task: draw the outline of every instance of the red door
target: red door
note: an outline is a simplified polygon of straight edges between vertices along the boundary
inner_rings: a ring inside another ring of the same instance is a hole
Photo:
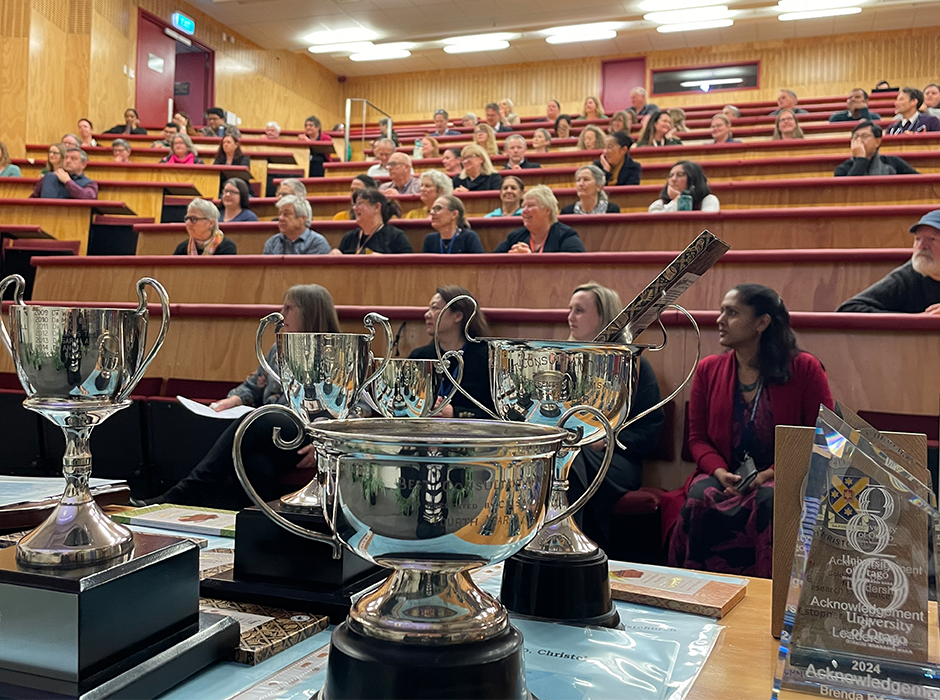
[[[606,114],[610,114],[630,107],[629,93],[635,87],[646,87],[646,67],[645,58],[604,61],[602,65],[601,99]]]
[[[172,109],[176,64],[176,41],[165,34],[162,27],[148,20],[142,13],[139,18],[136,78],[136,107],[142,125],[148,128],[161,128],[168,120],[168,114]]]

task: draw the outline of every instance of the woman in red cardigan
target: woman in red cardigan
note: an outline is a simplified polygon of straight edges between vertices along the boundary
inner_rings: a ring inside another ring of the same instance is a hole
[[[689,411],[689,444],[697,468],[685,486],[687,497],[669,543],[669,564],[673,566],[770,578],[772,571],[772,531],[774,484],[774,431],[777,424],[814,426],[820,404],[834,407],[825,371],[817,358],[798,349],[784,303],[774,290],[758,284],[742,284],[729,291],[722,302],[718,323],[720,345],[732,351],[704,358],[698,366],[691,393]]]

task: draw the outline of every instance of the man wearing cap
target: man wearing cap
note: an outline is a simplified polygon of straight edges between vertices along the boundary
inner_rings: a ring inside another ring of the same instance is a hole
[[[436,131],[429,134],[430,137],[449,136],[460,135],[460,132],[448,128],[448,123],[449,115],[447,111],[439,108],[434,114],[433,119],[436,129]]]
[[[880,149],[883,133],[881,126],[870,121],[862,121],[853,128],[850,142],[852,157],[839,164],[834,172],[835,177],[846,176],[867,176],[920,174],[916,170],[900,157],[880,155]]]
[[[842,303],[836,311],[862,313],[910,313],[940,315],[940,209],[925,214],[909,231],[914,234],[913,253],[911,260],[894,270],[881,280],[854,297]]]

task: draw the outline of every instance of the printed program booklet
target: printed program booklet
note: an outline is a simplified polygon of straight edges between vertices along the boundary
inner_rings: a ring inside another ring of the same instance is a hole
[[[213,536],[234,537],[236,511],[169,504],[158,504],[111,515],[115,522]]]

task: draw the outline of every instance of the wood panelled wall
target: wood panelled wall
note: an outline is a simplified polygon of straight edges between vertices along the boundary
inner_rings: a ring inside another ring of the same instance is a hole
[[[889,32],[862,33],[781,41],[758,42],[646,53],[647,70],[754,60],[761,60],[761,85],[760,89],[663,97],[653,100],[668,106],[774,99],[780,87],[788,87],[804,95],[842,95],[857,85],[869,89],[883,78],[895,85],[909,84],[921,87],[940,78],[940,54],[937,49],[936,27]],[[631,55],[499,66],[467,70],[438,71],[349,78],[345,85],[345,97],[363,97],[401,119],[427,118],[436,108],[447,108],[453,119],[470,110],[482,116],[484,104],[509,96],[520,115],[544,114],[546,100],[556,98],[568,112],[578,113],[586,96],[600,94],[601,62],[607,58],[629,58]],[[607,105],[620,109],[624,105]]]

